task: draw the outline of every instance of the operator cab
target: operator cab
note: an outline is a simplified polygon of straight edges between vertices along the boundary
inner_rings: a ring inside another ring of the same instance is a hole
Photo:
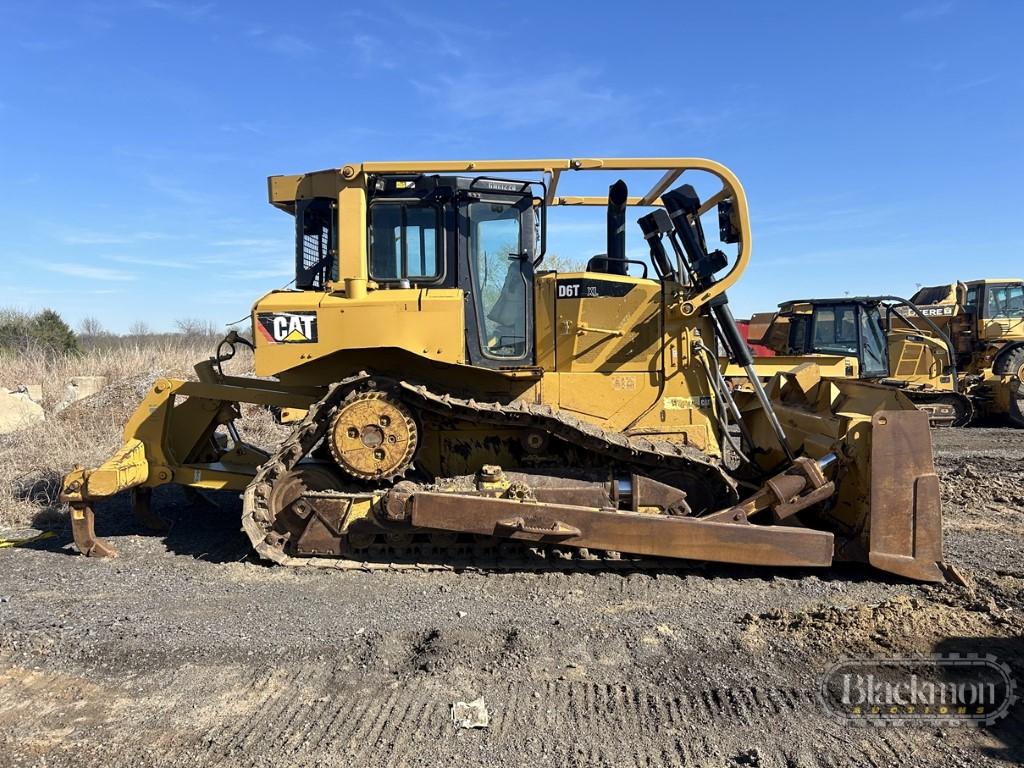
[[[534,264],[540,254],[541,224],[535,211],[534,182],[475,177],[412,174],[369,176],[367,191],[367,231],[368,277],[378,290],[460,288],[466,296],[467,354],[473,366],[508,367],[532,365],[533,348],[532,313]],[[336,206],[330,198],[303,200],[297,208],[297,249],[296,288],[322,291],[329,281],[338,281],[337,251],[332,212]]]
[[[368,234],[369,278],[382,289],[419,288],[459,288],[466,297],[466,339],[468,356],[472,364],[487,367],[532,365],[533,349],[532,315],[534,263],[539,254],[539,224],[535,212],[533,183],[524,181],[430,175],[371,176],[368,181]]]
[[[737,257],[729,274],[738,274],[742,237],[734,190],[724,187],[705,203],[689,183],[668,189],[683,169],[671,169],[642,197],[630,197],[625,180],[611,184],[606,198],[553,197],[558,174],[549,170],[544,181],[406,171],[367,172],[362,207],[347,207],[337,196],[336,180],[323,171],[292,181],[286,177],[271,177],[271,201],[296,215],[296,288],[301,291],[335,292],[359,279],[363,291],[434,290],[460,291],[464,301],[465,361],[472,366],[500,369],[534,368],[537,364],[535,332],[535,270],[545,256],[547,205],[605,205],[607,209],[607,251],[589,260],[585,272],[609,275],[609,283],[638,281],[651,284],[660,303],[668,296],[657,284],[667,282],[677,285],[673,299],[711,296],[716,274],[730,264],[725,252],[709,247],[700,216],[717,208],[719,242],[737,246]],[[626,258],[627,206],[656,208],[637,220],[651,255],[648,261]],[[609,329],[602,339],[588,339],[589,348],[623,337],[619,329]],[[365,241],[360,235],[345,216],[365,215]],[[705,312],[726,313],[725,298],[719,298]],[[365,252],[364,263],[353,267],[352,254]],[[603,295],[591,285],[592,292],[575,298],[599,298]],[[643,276],[630,277],[630,265],[640,267]],[[306,188],[301,198],[292,191],[300,185]],[[277,193],[277,184],[291,193],[286,197]],[[598,333],[589,324],[581,333]],[[648,266],[653,267],[654,279],[648,279]]]
[[[1024,283],[1017,281],[996,282],[995,280],[967,283],[965,306],[966,310],[981,320],[1014,319],[1018,320],[1024,317]]]
[[[791,355],[820,354],[854,357],[859,361],[861,378],[877,378],[889,375],[889,360],[885,329],[878,303],[836,299],[816,301],[793,301],[780,306],[780,315],[793,313],[789,319],[789,348]]]

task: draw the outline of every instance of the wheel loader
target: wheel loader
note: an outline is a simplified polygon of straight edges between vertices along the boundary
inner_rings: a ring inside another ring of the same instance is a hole
[[[955,348],[957,368],[961,371],[965,386],[979,411],[984,415],[1005,417],[1015,427],[1024,427],[1024,279],[985,279],[923,288],[910,299],[949,336]]]
[[[951,341],[926,312],[907,300],[896,296],[874,296],[793,300],[782,303],[769,320],[757,323],[752,342],[763,344],[775,355],[755,358],[755,368],[763,379],[809,360],[818,364],[824,375],[857,379],[897,388],[920,409],[928,413],[932,426],[966,426],[974,416],[973,398],[964,392],[956,367],[957,356]],[[744,381],[743,372],[733,367],[726,369],[727,378]]]
[[[62,480],[76,545],[86,556],[111,556],[115,550],[95,533],[96,502],[128,490],[140,521],[158,526],[150,492],[164,483],[242,493],[242,527],[260,558],[286,565],[361,569],[452,568],[662,568],[681,559],[782,567],[825,567],[838,560],[865,561],[884,571],[927,582],[944,580],[939,482],[933,466],[927,418],[900,392],[868,382],[826,380],[812,363],[779,375],[762,387],[727,303],[727,293],[750,264],[752,245],[747,200],[739,180],[722,164],[699,158],[580,158],[505,161],[373,162],[269,179],[269,202],[294,218],[295,288],[265,294],[251,310],[255,378],[224,375],[222,365],[244,342],[230,333],[213,358],[196,365],[197,381],[158,379],[126,426],[123,446],[99,468],[76,468]],[[589,209],[604,221],[607,248],[576,273],[544,270],[550,221],[569,208]],[[246,402],[301,415],[282,444],[263,449],[246,442],[238,418]],[[750,376],[749,392],[730,392],[716,362],[720,344]],[[628,259],[627,230],[646,244],[646,259]]]

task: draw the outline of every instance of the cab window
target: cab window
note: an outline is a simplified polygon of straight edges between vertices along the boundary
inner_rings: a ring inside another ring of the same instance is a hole
[[[790,322],[789,343],[790,352],[798,354],[802,353],[807,350],[807,342],[808,328],[810,324],[810,316],[804,315],[799,315],[791,318]]]
[[[395,282],[406,279],[412,282],[434,282],[442,277],[443,262],[440,256],[440,211],[436,206],[381,202],[370,205],[369,213],[370,225],[369,230],[370,278],[379,282]]]
[[[319,290],[324,288],[330,280],[338,280],[338,266],[336,256],[335,220],[336,210],[333,200],[326,198],[313,198],[296,201],[296,262],[295,283],[297,288],[304,290]]]
[[[483,352],[489,357],[514,359],[524,357],[527,351],[527,323],[528,297],[527,274],[529,261],[520,257],[522,249],[521,238],[520,210],[510,203],[472,202],[468,211],[471,230],[472,271]]]
[[[991,318],[1024,318],[1024,286],[1010,284],[1008,285],[990,285],[986,287],[986,317]]]
[[[824,306],[814,308],[813,333],[814,351],[827,354],[856,355],[858,343],[856,313],[855,306]]]
[[[974,313],[977,311],[978,303],[978,286],[972,286],[966,291],[965,305],[965,309],[967,312]]]

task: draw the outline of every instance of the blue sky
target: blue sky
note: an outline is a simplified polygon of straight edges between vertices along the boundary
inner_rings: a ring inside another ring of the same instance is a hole
[[[1020,230],[1024,61],[1019,45],[1024,3],[983,1],[603,4],[595,3],[290,3],[127,0],[123,1],[0,5],[0,306],[56,308],[75,324],[87,314],[120,332],[139,319],[169,329],[176,318],[197,317],[224,324],[245,317],[254,298],[290,280],[292,220],[266,203],[266,177],[368,160],[659,155],[708,156],[733,168],[748,189],[754,238],[753,263],[731,297],[738,317],[805,294],[912,293],[916,284],[1024,273]],[[561,256],[580,259],[604,249],[601,230],[573,222],[552,243]],[[629,247],[642,246],[634,228]]]

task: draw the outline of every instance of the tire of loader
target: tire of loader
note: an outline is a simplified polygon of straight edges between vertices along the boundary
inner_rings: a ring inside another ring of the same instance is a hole
[[[1017,385],[1017,390],[1010,395],[1008,416],[1013,426],[1020,428],[1024,428],[1024,385]]]
[[[1018,348],[1011,353],[1001,368],[1005,375],[1009,375],[1013,377],[1006,386],[1010,387],[1009,397],[1008,418],[1015,427],[1024,429],[1024,349]]]

